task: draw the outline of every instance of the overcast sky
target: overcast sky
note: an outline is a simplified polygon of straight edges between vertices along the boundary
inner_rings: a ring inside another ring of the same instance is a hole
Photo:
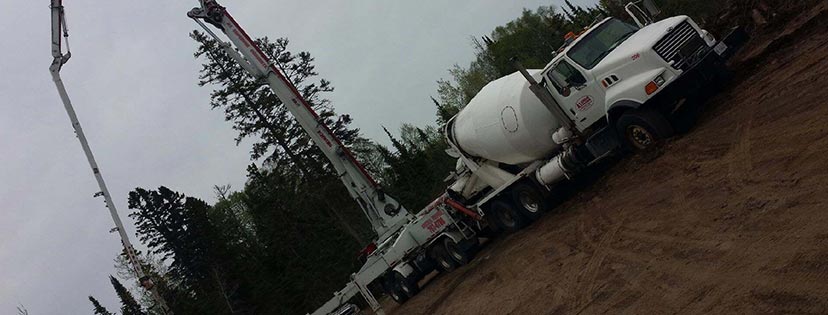
[[[66,0],[73,59],[61,71],[65,83],[120,213],[126,213],[126,193],[136,187],[154,188],[161,185],[213,202],[212,185],[230,184],[242,189],[250,143],[235,146],[233,130],[220,111],[209,110],[209,90],[195,86],[199,64],[192,56],[196,44],[186,36],[196,25],[185,15],[198,1],[130,1]],[[114,312],[119,304],[106,276],[114,273],[112,258],[120,251],[117,235],[107,233],[113,225],[101,199],[91,197],[98,190],[47,70],[51,61],[48,0],[0,0],[0,164],[0,314],[15,314],[15,305],[24,304],[32,314],[92,314],[87,295],[94,295]],[[337,91],[328,96],[339,113],[349,113],[367,137],[385,142],[381,124],[394,131],[402,123],[433,124],[435,111],[428,97],[435,95],[436,79],[448,77],[447,69],[456,63],[467,65],[473,57],[470,36],[480,36],[518,16],[522,9],[560,3],[564,0],[392,1],[319,1],[227,0],[222,2],[252,36],[289,37],[292,51],[304,50],[313,53],[320,76],[332,81]],[[575,4],[590,4],[596,0],[574,0]]]

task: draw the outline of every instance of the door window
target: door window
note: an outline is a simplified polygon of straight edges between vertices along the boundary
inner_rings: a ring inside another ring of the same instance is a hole
[[[565,60],[561,60],[547,75],[550,81],[561,96],[568,97],[571,93],[571,88],[576,87],[580,87],[586,84],[586,79],[579,71]]]

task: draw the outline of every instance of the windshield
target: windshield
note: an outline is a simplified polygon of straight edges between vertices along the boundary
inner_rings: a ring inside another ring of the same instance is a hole
[[[601,61],[606,56],[626,39],[636,32],[639,28],[616,19],[612,19],[597,27],[599,28],[588,34],[581,40],[569,51],[568,56],[578,64],[587,69],[591,69]]]

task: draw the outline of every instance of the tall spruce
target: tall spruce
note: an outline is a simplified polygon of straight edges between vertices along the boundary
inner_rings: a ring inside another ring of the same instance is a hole
[[[214,245],[210,236],[212,227],[206,216],[210,206],[200,199],[189,197],[162,186],[155,190],[149,191],[140,187],[129,193],[128,208],[132,211],[129,215],[135,222],[137,236],[154,254],[158,254],[164,260],[170,261],[170,270],[171,276],[190,289],[198,282],[210,277],[209,252]]]
[[[233,128],[238,132],[237,143],[246,138],[251,138],[255,141],[251,151],[251,160],[262,159],[272,169],[278,169],[301,177],[305,180],[315,180],[322,169],[328,163],[320,151],[289,113],[283,102],[276,97],[263,79],[252,77],[211,38],[195,30],[190,36],[200,44],[194,56],[204,62],[200,74],[199,86],[213,86],[210,105],[214,109],[223,109],[226,120],[233,123]],[[294,53],[288,50],[289,41],[284,37],[272,41],[266,37],[254,40],[273,63],[297,89],[319,115],[320,122],[328,126],[347,146],[358,138],[358,129],[350,128],[351,118],[347,115],[336,115],[329,100],[324,98],[324,94],[334,91],[330,81],[319,78],[313,63],[314,59],[308,52]]]
[[[92,296],[88,296],[89,301],[93,304],[93,310],[95,315],[116,315],[108,311],[105,307],[101,305],[99,301]]]
[[[203,61],[198,85],[213,87],[210,106],[214,109],[223,109],[226,120],[233,123],[233,128],[238,132],[237,141],[247,138],[255,139],[250,155],[252,160],[263,160],[262,169],[279,181],[266,181],[270,185],[277,185],[269,188],[283,191],[282,196],[295,204],[293,209],[282,207],[267,207],[268,213],[259,212],[259,208],[251,207],[249,212],[262,218],[288,217],[287,213],[277,211],[299,211],[305,218],[322,209],[322,214],[317,216],[335,224],[336,228],[352,238],[356,244],[365,244],[366,237],[360,231],[366,226],[361,214],[355,203],[330,202],[334,200],[350,199],[346,190],[342,189],[340,181],[327,159],[285,107],[262,78],[253,78],[211,38],[199,32],[192,32],[191,37],[200,44],[194,56]],[[347,147],[357,143],[364,148],[367,140],[359,136],[359,130],[350,127],[351,119],[348,115],[337,115],[325,94],[334,91],[330,81],[318,77],[311,54],[307,52],[294,53],[288,50],[289,41],[283,37],[272,41],[265,37],[255,40],[264,53],[297,89],[317,113],[321,124],[325,124]],[[283,231],[274,230],[274,223],[256,224],[265,236],[291,232],[302,238],[298,224],[288,224],[288,229]],[[326,203],[305,209],[297,204],[308,198],[319,198]],[[276,217],[271,216],[274,209]]]
[[[109,278],[112,285],[122,304],[121,309],[121,315],[146,315],[139,304],[131,293],[122,285],[118,279],[110,275]]]

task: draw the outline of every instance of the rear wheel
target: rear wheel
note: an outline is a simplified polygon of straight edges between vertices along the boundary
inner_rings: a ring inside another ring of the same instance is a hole
[[[525,181],[517,184],[512,188],[512,196],[514,204],[518,206],[521,214],[531,221],[538,219],[548,208],[543,194],[537,186]]]
[[[466,244],[469,246],[462,246],[452,239],[450,238],[445,238],[444,244],[446,251],[451,258],[460,266],[468,264],[473,259],[475,247],[474,244]]]
[[[666,139],[672,136],[674,132],[673,128],[669,122],[663,115],[656,111],[651,110],[631,110],[621,115],[616,123],[616,128],[626,147],[636,151],[642,151],[651,150]]]
[[[394,277],[401,291],[405,294],[408,299],[416,295],[419,291],[419,287],[417,283],[413,277],[405,277],[398,272],[394,272]]]
[[[394,275],[386,274],[385,278],[383,282],[383,288],[388,295],[398,304],[402,304],[408,300],[409,296],[407,296],[396,279]],[[398,274],[395,271],[394,274]]]
[[[505,232],[509,233],[517,231],[529,224],[529,220],[521,214],[519,210],[512,204],[501,200],[494,200],[491,205],[491,212],[496,222]]]
[[[437,264],[437,268],[442,272],[449,272],[457,268],[458,266],[457,262],[449,256],[443,244],[437,243],[432,246],[431,251],[431,255]]]

